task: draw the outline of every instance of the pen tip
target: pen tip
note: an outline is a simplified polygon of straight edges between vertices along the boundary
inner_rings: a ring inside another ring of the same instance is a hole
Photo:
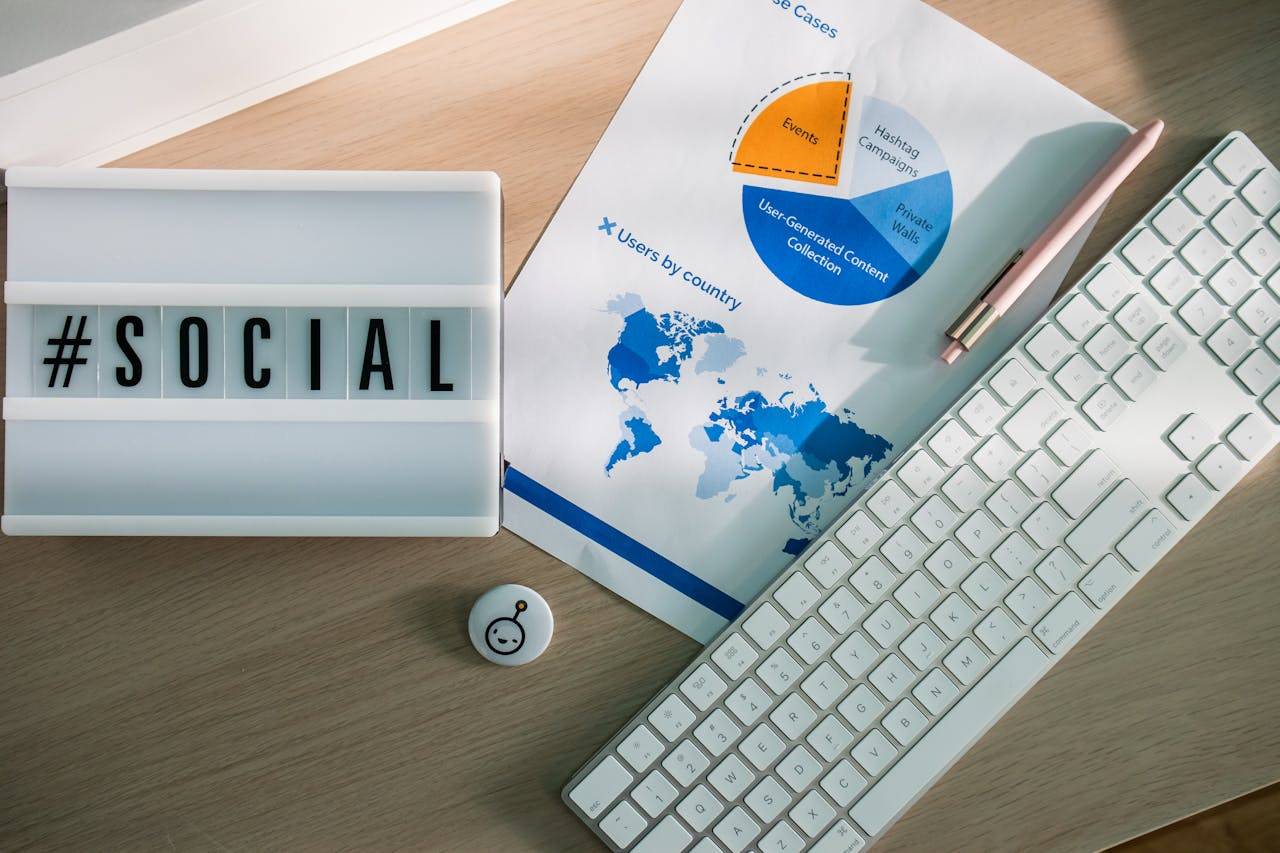
[[[963,352],[963,348],[959,343],[952,341],[944,350],[941,355],[941,359],[948,365],[953,364]]]

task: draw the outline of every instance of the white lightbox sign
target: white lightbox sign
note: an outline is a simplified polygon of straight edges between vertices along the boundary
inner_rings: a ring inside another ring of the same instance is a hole
[[[9,279],[6,283],[7,339],[4,533],[13,534],[305,535],[492,535],[498,528],[500,467],[501,201],[497,177],[487,173],[231,172],[20,169],[9,170]]]

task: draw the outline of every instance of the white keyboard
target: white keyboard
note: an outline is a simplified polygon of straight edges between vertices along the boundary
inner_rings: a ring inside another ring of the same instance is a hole
[[[1242,133],[1231,133],[859,500],[570,781],[562,794],[567,805],[615,851],[856,851],[873,842],[1076,643],[1276,442],[1280,429],[1280,174]]]

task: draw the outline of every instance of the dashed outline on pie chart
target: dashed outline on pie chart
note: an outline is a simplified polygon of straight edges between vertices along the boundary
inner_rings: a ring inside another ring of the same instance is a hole
[[[852,83],[848,72],[814,72],[793,79],[774,88],[752,107],[741,124],[731,147],[730,161],[735,172],[795,180],[833,186],[839,183],[842,155],[852,94]]]
[[[867,305],[890,298],[918,281],[939,256],[951,228],[954,202],[950,172],[933,136],[908,112],[890,102],[865,94],[854,103],[851,76],[844,72],[814,72],[774,88],[750,110],[738,130],[731,151],[732,171],[792,183],[803,182],[839,186],[842,164],[850,175],[846,192],[834,197],[821,190],[742,185],[742,210],[748,236],[761,262],[782,283],[808,298],[834,305]]]

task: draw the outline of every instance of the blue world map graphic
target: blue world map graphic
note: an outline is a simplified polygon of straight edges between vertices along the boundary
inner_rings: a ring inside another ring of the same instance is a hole
[[[790,387],[772,397],[760,390],[745,388],[714,400],[701,420],[690,425],[687,440],[704,458],[704,470],[692,488],[697,499],[732,501],[734,483],[755,476],[770,478],[772,492],[786,499],[789,518],[801,534],[786,541],[783,551],[797,555],[826,525],[825,511],[833,501],[848,495],[893,448],[889,441],[860,427],[847,407],[832,411],[812,383],[795,384],[788,374],[776,373]],[[645,410],[644,391],[668,383],[676,386],[689,374],[711,374],[717,386],[726,386],[725,372],[748,354],[742,341],[729,335],[721,324],[678,311],[656,314],[647,309],[638,295],[629,293],[614,297],[606,308],[622,320],[622,329],[607,356],[608,380],[626,406],[619,418],[620,438],[603,468],[609,476],[621,465],[652,452],[664,443]],[[764,378],[770,371],[756,367],[753,375]]]

